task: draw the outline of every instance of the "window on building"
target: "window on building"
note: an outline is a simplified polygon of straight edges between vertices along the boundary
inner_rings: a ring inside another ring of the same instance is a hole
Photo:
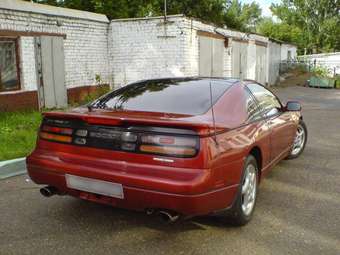
[[[292,60],[292,55],[290,50],[288,50],[287,53],[287,58],[288,60]]]
[[[20,89],[19,73],[18,69],[17,56],[18,52],[17,51],[17,40],[10,38],[0,38],[0,92],[16,90]]]

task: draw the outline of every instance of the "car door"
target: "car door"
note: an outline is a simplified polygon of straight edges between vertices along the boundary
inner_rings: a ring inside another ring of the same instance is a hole
[[[278,159],[286,152],[290,150],[294,137],[294,126],[295,124],[290,113],[285,111],[281,103],[277,97],[271,92],[267,89],[260,85],[255,83],[253,84],[248,84],[247,86],[258,102],[262,110],[263,115],[271,132],[270,135],[271,161],[274,161]]]

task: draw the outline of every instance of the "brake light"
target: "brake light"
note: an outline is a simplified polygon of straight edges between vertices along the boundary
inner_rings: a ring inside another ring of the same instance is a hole
[[[143,152],[164,155],[182,157],[192,157],[197,154],[198,148],[198,137],[186,137],[176,136],[154,135],[142,135],[141,140],[140,151]]]
[[[72,138],[71,136],[73,132],[73,129],[70,128],[58,127],[46,125],[43,125],[41,129],[42,130],[40,133],[40,138],[48,140],[66,143],[70,143],[72,142]]]
[[[143,145],[142,145],[141,145],[140,149],[141,151],[150,153],[166,155],[173,156],[182,156],[186,157],[193,156],[196,154],[196,150],[192,148],[187,148],[164,146]]]
[[[44,125],[42,128],[43,131],[48,132],[63,134],[68,135],[72,135],[73,130],[70,128],[53,127],[53,126]]]
[[[122,126],[99,126],[90,124],[75,120],[63,120],[51,119],[45,118],[39,133],[40,138],[46,140],[72,144],[73,145],[91,147],[135,153],[151,154],[185,158],[193,157],[198,154],[199,146],[199,138],[194,131],[172,128],[133,126],[126,127]]]
[[[143,135],[141,138],[142,143],[154,144],[163,145],[185,146],[191,147],[195,147],[197,144],[197,139],[194,137],[167,136],[163,135]]]
[[[68,136],[53,134],[44,132],[40,132],[40,137],[47,140],[57,141],[60,142],[71,143],[72,139],[72,137]]]

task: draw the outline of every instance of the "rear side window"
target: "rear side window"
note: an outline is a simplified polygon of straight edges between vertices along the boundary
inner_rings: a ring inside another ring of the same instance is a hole
[[[258,102],[260,107],[263,109],[264,113],[268,115],[268,114],[273,115],[277,113],[281,110],[282,107],[279,101],[275,95],[264,87],[257,84],[248,84],[247,86],[252,93],[255,97]]]
[[[211,107],[210,90],[210,83],[211,81],[212,93],[212,103],[214,104],[233,83],[226,80],[189,79],[168,79],[164,80],[150,80],[132,84],[115,91],[94,103],[93,107],[99,107],[117,110],[142,111],[151,112],[159,112],[192,115],[199,115],[208,111]]]
[[[257,120],[261,118],[261,111],[257,103],[254,99],[253,97],[248,90],[245,89],[246,99],[246,105],[248,120],[247,118],[248,122],[249,122]]]

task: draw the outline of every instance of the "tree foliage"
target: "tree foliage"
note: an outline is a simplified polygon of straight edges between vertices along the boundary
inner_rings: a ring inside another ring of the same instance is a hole
[[[269,37],[286,42],[290,42],[296,44],[299,48],[303,49],[304,47],[304,43],[305,41],[303,37],[304,36],[303,32],[299,27],[285,23],[281,22],[274,22],[272,18],[266,17],[268,18],[265,18],[259,23],[258,28],[259,33],[260,33]]]
[[[221,26],[225,25],[228,27],[244,31],[254,31],[255,27],[261,16],[261,9],[257,3],[247,4],[241,4],[239,0],[201,0],[197,1],[191,0],[167,0],[167,14],[185,14],[186,16],[198,18],[215,24]],[[110,19],[155,16],[159,16],[164,14],[164,0],[34,0],[34,2],[88,11],[100,13],[107,15]]]
[[[250,4],[242,4],[237,0],[232,0],[224,15],[224,21],[227,26],[241,31],[250,31],[255,32],[257,23],[261,20],[261,14],[262,12],[258,4],[254,2]]]
[[[276,23],[271,20],[264,20],[260,25],[260,32],[264,34],[278,39],[285,40],[298,44],[302,50],[306,48],[307,52],[323,52],[336,51],[340,50],[340,0],[282,0],[281,4],[272,4],[271,9],[272,13],[279,18],[279,22]]]
[[[242,31],[260,33],[273,38],[297,44],[302,52],[305,47],[308,52],[323,52],[340,50],[340,0],[282,0],[277,4],[272,4],[271,9],[272,13],[277,17],[277,22],[270,18],[262,18],[260,6],[255,2],[248,4],[242,4],[240,0],[167,0],[167,12],[169,15],[174,14],[185,14],[186,16],[198,18],[222,26]],[[164,14],[164,0],[33,0],[35,2],[100,13],[107,15],[111,19],[156,16],[160,16]]]

